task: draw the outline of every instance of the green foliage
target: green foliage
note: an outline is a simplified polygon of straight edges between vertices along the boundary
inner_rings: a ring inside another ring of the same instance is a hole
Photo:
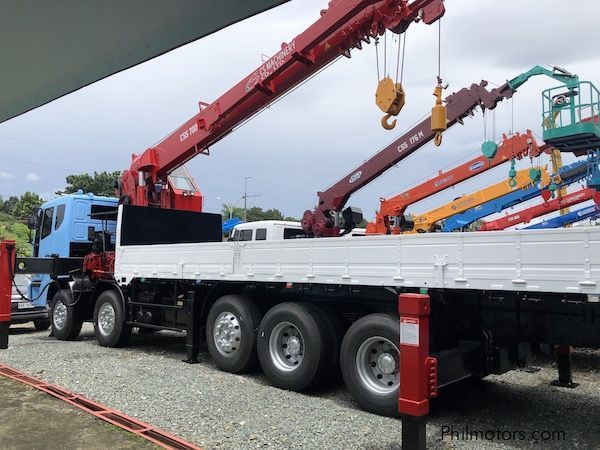
[[[34,193],[28,191],[23,194],[16,203],[13,208],[10,212],[13,216],[19,219],[25,219],[39,208],[43,202],[42,198],[38,194]]]
[[[247,209],[247,221],[249,222],[265,220],[275,220],[298,221],[295,218],[283,215],[278,209],[273,208],[266,210],[264,210],[260,207],[255,206]],[[240,207],[234,207],[232,217],[244,218],[244,210]],[[229,209],[224,205],[222,212],[223,220],[227,220],[229,217]]]
[[[6,214],[13,216],[17,219],[26,219],[29,215],[37,210],[43,202],[42,198],[37,194],[28,191],[19,197],[13,196],[9,197],[9,199],[0,203],[0,211]]]
[[[13,240],[16,242],[17,256],[31,256],[31,245],[29,242],[29,230],[26,225],[10,215],[0,211],[0,240],[7,239]]]
[[[92,193],[96,195],[114,197],[114,182],[120,177],[121,173],[120,171],[108,172],[104,171],[99,173],[95,172],[91,175],[87,173],[83,174],[77,174],[69,175],[65,178],[68,184],[64,191],[58,191],[57,194],[68,194],[77,192],[80,188],[85,193]]]
[[[19,199],[17,196],[11,196],[5,201],[3,201],[1,210],[5,213],[10,214],[12,214],[17,203],[18,203]]]

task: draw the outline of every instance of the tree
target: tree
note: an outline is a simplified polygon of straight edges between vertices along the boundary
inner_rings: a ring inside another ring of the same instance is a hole
[[[108,172],[104,171],[100,173],[96,172],[91,175],[87,173],[83,174],[74,174],[66,176],[66,181],[68,184],[64,191],[58,191],[57,194],[67,193],[65,194],[76,193],[80,188],[85,193],[92,193],[96,195],[109,196],[114,196],[114,188],[115,182],[120,176],[122,172],[119,171]]]
[[[38,194],[27,191],[18,200],[10,213],[15,217],[19,219],[25,219],[31,214],[39,208],[43,202],[42,198]]]
[[[29,242],[29,231],[26,225],[17,221],[14,217],[3,212],[0,212],[0,239],[7,239],[14,240],[16,244],[17,256],[31,256],[31,245]]]
[[[7,200],[3,202],[2,207],[2,211],[8,214],[12,215],[15,207],[19,200],[20,199],[16,196],[10,196]]]
[[[273,208],[266,210],[264,210],[260,207],[255,206],[247,209],[247,221],[249,222],[265,220],[278,220],[297,221],[295,218],[285,216],[277,209]],[[232,217],[244,218],[244,209],[239,207],[234,207]],[[223,219],[226,220],[229,218],[229,210],[225,205],[222,211]]]

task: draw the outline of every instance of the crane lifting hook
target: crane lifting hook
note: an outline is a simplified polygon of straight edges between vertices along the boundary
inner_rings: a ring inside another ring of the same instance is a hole
[[[390,77],[386,77],[379,82],[376,92],[376,104],[386,115],[381,120],[381,124],[385,130],[391,130],[396,126],[397,120],[395,120],[388,122],[392,116],[397,116],[405,103],[405,93],[401,84],[402,83],[395,83]]]
[[[442,132],[446,130],[447,124],[446,107],[443,105],[442,92],[445,87],[441,85],[442,81],[438,76],[438,83],[434,89],[433,95],[436,97],[436,101],[431,113],[431,130],[435,133],[434,142],[435,146],[440,146],[442,142]]]
[[[392,116],[393,115],[389,113],[382,117],[381,122],[382,127],[387,130],[391,130],[395,128],[397,121],[395,118],[393,121],[389,122],[388,121]]]

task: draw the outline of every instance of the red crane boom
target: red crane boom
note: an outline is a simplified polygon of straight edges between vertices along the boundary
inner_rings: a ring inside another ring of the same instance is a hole
[[[351,194],[360,189],[402,160],[434,139],[436,132],[431,130],[431,117],[429,116],[393,142],[345,176],[332,186],[323,192],[318,192],[318,204],[314,211],[306,210],[301,223],[305,231],[316,236],[340,236],[340,222],[339,213],[345,205]],[[486,89],[488,82],[484,80],[478,84],[474,84],[448,96],[444,99],[447,110],[447,128],[457,123],[462,123],[462,119],[473,114],[474,109],[479,106],[483,109],[493,109],[500,101],[511,97],[516,90],[508,82],[501,86],[490,91]],[[354,214],[350,211],[352,218],[344,220],[346,229],[356,226],[359,218],[363,214]]]
[[[284,42],[278,52],[211,104],[200,104],[201,111],[182,125],[163,140],[139,155],[133,155],[130,169],[123,173],[116,190],[121,202],[139,205],[181,209],[202,210],[202,197],[190,191],[175,190],[168,178],[170,173],[198,154],[207,153],[210,146],[217,142],[234,128],[267,106],[276,99],[342,55],[349,57],[351,48],[361,49],[363,43],[369,43],[370,39],[383,34],[387,29],[400,34],[414,21],[422,21],[427,24],[433,23],[444,14],[443,0],[383,0],[332,0],[316,22],[288,43]]]
[[[509,227],[522,223],[528,223],[533,219],[588,200],[594,199],[596,204],[600,204],[600,193],[592,188],[583,188],[583,189],[532,207],[505,216],[495,220],[484,222],[478,231],[488,231],[503,230]]]

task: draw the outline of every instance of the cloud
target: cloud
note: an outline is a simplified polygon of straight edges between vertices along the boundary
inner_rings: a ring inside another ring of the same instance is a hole
[[[0,171],[0,180],[3,181],[12,180],[16,178],[14,174],[8,172]]]
[[[33,172],[29,173],[28,173],[25,178],[27,182],[28,181],[33,182],[41,180],[41,177],[35,173]]]

